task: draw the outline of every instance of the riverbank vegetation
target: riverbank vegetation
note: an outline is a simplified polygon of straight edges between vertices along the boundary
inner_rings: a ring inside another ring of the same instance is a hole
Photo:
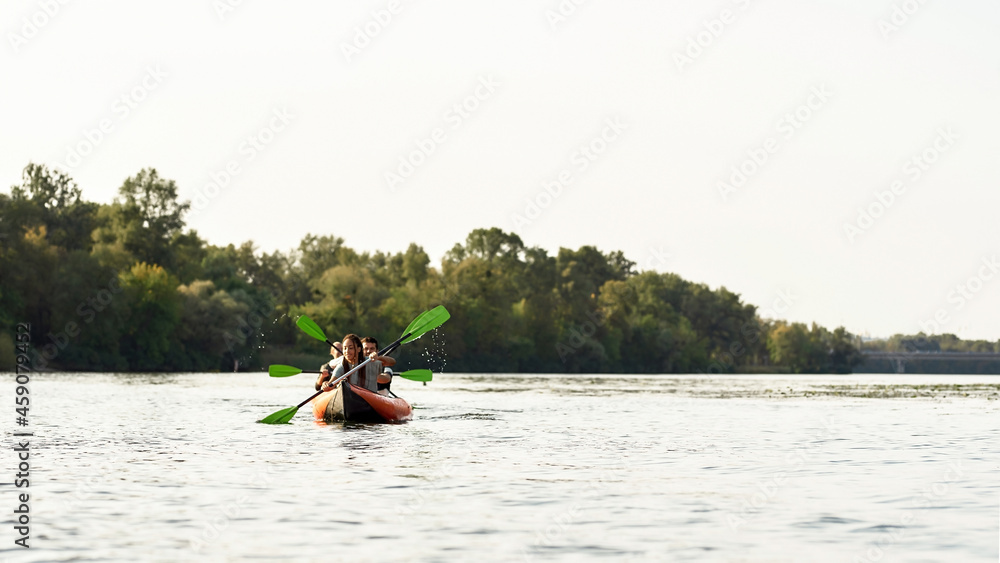
[[[263,364],[296,354],[316,353],[316,344],[294,327],[294,318],[307,313],[332,336],[354,331],[391,342],[416,312],[444,303],[453,315],[443,333],[449,371],[568,372],[616,372],[639,373],[781,371],[797,373],[848,372],[861,361],[855,337],[844,330],[761,319],[755,307],[723,287],[714,289],[667,272],[641,271],[619,251],[603,252],[592,246],[548,252],[538,247],[526,247],[518,236],[498,229],[476,229],[448,252],[438,268],[416,242],[396,253],[354,251],[334,234],[306,234],[297,248],[288,252],[259,252],[250,240],[241,245],[215,246],[184,226],[189,204],[178,200],[176,184],[148,168],[125,180],[112,204],[88,202],[70,177],[40,165],[28,164],[21,183],[0,199],[0,369],[11,369],[14,327],[19,322],[31,322],[36,367],[43,369],[109,371],[205,371],[261,368]]]
[[[982,340],[963,340],[952,334],[930,335],[920,333],[913,335],[896,334],[887,339],[869,340],[858,343],[866,361],[854,371],[870,373],[901,372],[919,374],[1000,374],[1000,340],[993,342]]]

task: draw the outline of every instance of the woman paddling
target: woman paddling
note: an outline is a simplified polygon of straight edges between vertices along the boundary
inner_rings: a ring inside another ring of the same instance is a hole
[[[332,389],[330,382],[337,379],[354,368],[359,364],[362,353],[362,345],[361,340],[357,335],[349,334],[342,339],[343,359],[334,369],[329,380],[322,383],[322,390],[327,391]],[[348,382],[352,385],[375,391],[377,391],[377,379],[383,368],[382,362],[377,359],[377,352],[373,352],[370,357],[371,359],[364,368],[355,372],[348,378]]]

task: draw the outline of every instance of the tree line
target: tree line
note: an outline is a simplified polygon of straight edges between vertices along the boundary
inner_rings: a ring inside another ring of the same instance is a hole
[[[453,317],[441,330],[449,370],[470,372],[635,373],[748,372],[847,373],[861,361],[855,337],[842,328],[832,329],[760,318],[755,307],[724,287],[713,289],[671,273],[641,271],[619,251],[603,252],[592,246],[559,249],[554,255],[539,247],[527,247],[517,235],[495,228],[475,230],[445,254],[439,267],[432,267],[428,254],[414,242],[403,252],[357,252],[333,234],[306,234],[294,251],[259,252],[252,241],[226,246],[210,245],[184,224],[190,204],[178,200],[176,183],[147,168],[124,180],[112,204],[87,202],[71,177],[42,165],[28,164],[20,182],[0,198],[0,370],[13,367],[13,333],[17,322],[31,322],[36,366],[41,369],[107,371],[174,371],[257,370],[270,361],[317,351],[317,344],[295,328],[294,319],[307,313],[334,339],[347,332],[368,333],[387,343],[418,313],[440,303],[447,306]]]
[[[885,339],[867,341],[862,344],[863,350],[873,352],[926,353],[950,352],[957,353],[993,353],[1000,354],[1000,340],[994,342],[983,340],[963,340],[952,334],[927,335],[922,332],[914,335],[907,335],[897,334]]]
[[[865,341],[859,345],[864,353],[881,353],[890,355],[877,358],[869,358],[857,371],[877,373],[897,371],[901,369],[907,373],[950,374],[1000,374],[1000,340],[994,342],[983,340],[963,340],[952,334],[928,335],[921,332],[914,335],[897,334],[885,339]],[[987,354],[971,358],[957,358],[939,353],[960,354]]]

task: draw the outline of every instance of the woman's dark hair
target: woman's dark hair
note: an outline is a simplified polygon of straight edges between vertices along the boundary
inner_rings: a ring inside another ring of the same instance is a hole
[[[341,340],[342,343],[349,340],[354,343],[357,351],[357,358],[360,364],[360,358],[362,351],[362,345],[361,340],[356,334],[351,333],[344,336]],[[342,362],[347,365],[344,367],[347,368],[348,366],[353,367],[353,364],[350,363],[346,354],[346,348],[343,352],[344,354]]]

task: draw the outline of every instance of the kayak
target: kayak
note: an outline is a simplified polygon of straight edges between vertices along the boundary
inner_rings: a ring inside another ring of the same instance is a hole
[[[404,399],[393,396],[385,396],[361,387],[355,386],[343,381],[337,388],[323,393],[313,401],[314,418],[328,422],[341,421],[387,423],[395,423],[407,421],[412,418],[412,408]]]

